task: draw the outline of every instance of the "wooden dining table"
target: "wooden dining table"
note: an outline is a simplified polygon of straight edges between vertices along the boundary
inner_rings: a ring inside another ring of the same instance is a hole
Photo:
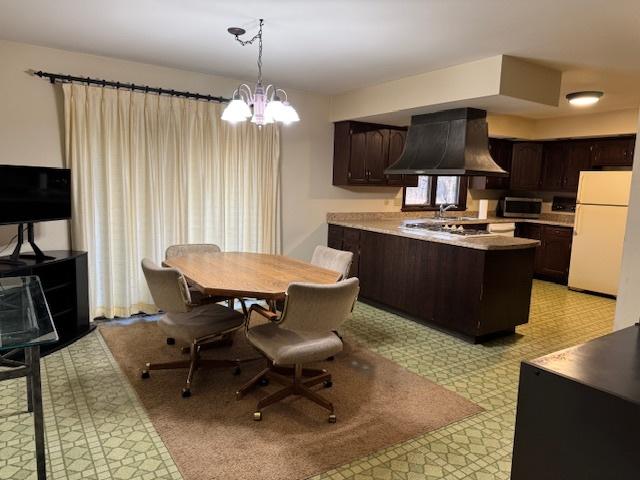
[[[267,300],[271,303],[284,298],[289,284],[293,282],[305,282],[323,284],[331,284],[339,280],[340,273],[285,256],[279,255],[237,252],[219,252],[203,254],[191,254],[169,258],[164,261],[165,265],[176,268],[181,271],[190,284],[206,295],[232,297],[238,298],[247,297]]]

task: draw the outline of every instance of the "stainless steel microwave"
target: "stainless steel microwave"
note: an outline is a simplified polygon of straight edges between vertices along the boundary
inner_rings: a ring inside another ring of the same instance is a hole
[[[503,217],[539,218],[542,210],[542,199],[538,198],[506,197],[501,200],[500,205],[501,206],[500,210]]]

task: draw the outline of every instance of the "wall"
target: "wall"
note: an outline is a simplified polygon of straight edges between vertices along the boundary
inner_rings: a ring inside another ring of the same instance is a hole
[[[534,120],[532,139],[572,138],[579,137],[592,137],[625,134],[632,134],[637,132],[637,122],[638,108],[613,111]]]
[[[228,96],[238,84],[238,80],[157,66],[34,46],[0,40],[0,163],[42,165],[59,167],[63,165],[63,129],[61,95],[59,89],[46,81],[24,73],[29,69],[96,77],[111,80],[140,83],[169,88]],[[382,188],[352,191],[331,186],[332,156],[332,127],[329,121],[329,98],[297,91],[289,91],[289,97],[298,110],[302,120],[299,124],[282,128],[282,196],[283,252],[301,258],[309,258],[315,245],[326,242],[326,211],[375,211],[397,209],[397,188]],[[43,249],[69,248],[67,222],[49,222],[36,225],[36,240]],[[16,226],[0,226],[0,250],[14,234]]]
[[[621,329],[640,321],[640,199],[640,141],[636,137],[636,142],[630,199],[625,236],[622,265],[614,326],[615,331]],[[640,129],[640,116],[636,116],[639,131]]]

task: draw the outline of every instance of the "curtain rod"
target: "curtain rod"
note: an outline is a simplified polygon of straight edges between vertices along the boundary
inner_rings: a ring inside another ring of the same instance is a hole
[[[118,89],[123,89],[148,93],[156,93],[160,95],[165,95],[189,98],[193,99],[211,101],[223,103],[231,101],[230,99],[222,97],[169,89],[126,83],[116,82],[88,77],[81,77],[69,75],[48,73],[48,72],[30,70],[28,73],[39,77],[48,79],[52,84],[57,83],[67,83],[74,82],[105,87],[112,87]]]

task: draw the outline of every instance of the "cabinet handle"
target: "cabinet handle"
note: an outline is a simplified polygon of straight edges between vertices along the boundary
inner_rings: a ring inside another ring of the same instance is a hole
[[[347,176],[349,180],[352,178],[352,174],[351,171],[348,171],[348,172]]]

